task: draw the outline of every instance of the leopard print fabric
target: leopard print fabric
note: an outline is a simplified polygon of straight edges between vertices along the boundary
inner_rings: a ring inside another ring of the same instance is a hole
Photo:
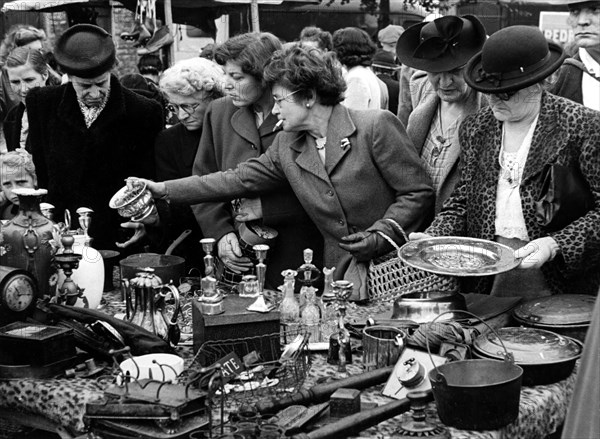
[[[561,249],[561,256],[541,267],[547,282],[554,293],[581,293],[596,294],[600,283],[600,113],[563,98],[545,92],[542,97],[541,109],[524,170],[520,191],[525,222],[531,240],[550,235],[555,239]],[[502,124],[494,117],[490,107],[466,118],[460,129],[462,173],[460,182],[440,213],[426,232],[435,236],[466,236],[490,240],[495,240],[495,205],[497,184],[500,168],[498,158],[501,147]],[[560,231],[549,234],[536,223],[534,202],[541,190],[540,176],[546,164],[577,165],[589,184],[595,199],[595,208]],[[466,279],[461,286],[463,292],[490,293],[493,277]]]

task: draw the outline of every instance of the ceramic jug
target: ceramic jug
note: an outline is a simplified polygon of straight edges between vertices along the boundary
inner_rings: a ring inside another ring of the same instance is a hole
[[[104,263],[103,258],[100,252],[91,246],[90,237],[83,234],[72,235],[74,239],[73,252],[82,255],[78,268],[74,270],[71,278],[79,287],[83,289],[83,298],[79,298],[74,306],[94,309],[98,307],[102,298],[104,282]],[[59,270],[58,280],[59,287],[64,282],[65,276],[63,272]]]
[[[163,284],[160,278],[154,274],[154,268],[145,268],[131,280],[123,279],[122,286],[126,304],[126,316],[128,321],[141,327],[175,345],[179,342],[180,332],[177,322],[177,318],[180,311],[180,300],[178,290],[171,284]],[[165,298],[171,293],[175,302],[174,309],[170,317],[167,314]]]

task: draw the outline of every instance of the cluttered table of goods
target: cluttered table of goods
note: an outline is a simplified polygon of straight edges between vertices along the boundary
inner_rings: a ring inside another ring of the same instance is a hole
[[[54,432],[61,437],[133,438],[274,437],[321,438],[359,437],[544,438],[558,429],[563,422],[576,379],[576,362],[583,343],[567,337],[574,346],[568,360],[534,364],[535,351],[546,350],[543,329],[529,327],[522,343],[510,330],[520,306],[518,299],[489,297],[471,294],[459,295],[457,303],[430,308],[400,300],[390,302],[354,304],[339,297],[345,285],[335,285],[329,301],[305,292],[298,320],[283,321],[283,292],[266,291],[258,298],[230,292],[204,309],[196,288],[203,280],[189,276],[179,286],[179,340],[170,353],[133,355],[136,336],[143,340],[143,333],[125,333],[105,323],[95,336],[105,343],[93,355],[78,348],[86,346],[81,333],[74,336],[78,355],[47,373],[42,366],[32,367],[34,377],[25,376],[0,380],[0,412],[4,437],[17,438],[31,426]],[[97,313],[132,319],[147,304],[139,303],[147,291],[130,282],[130,291],[105,291]],[[163,311],[172,311],[175,306],[168,289],[153,295],[154,303],[165,300]],[[500,340],[522,360],[523,370],[496,353],[504,349]],[[473,382],[463,382],[452,369],[443,370],[443,364],[459,366],[459,375],[465,374],[460,365],[473,365],[473,369],[465,369]],[[445,379],[432,393],[429,375],[437,370]],[[302,317],[307,307],[319,308],[319,319],[315,322]],[[414,307],[422,324],[398,316]],[[258,301],[266,304],[270,311],[257,312],[246,311]],[[565,342],[549,331],[551,346]],[[577,325],[577,337],[582,338],[586,325]],[[34,322],[17,324],[34,332]],[[70,327],[67,335],[82,329]],[[51,328],[69,328],[60,324]],[[112,358],[105,353],[113,349]],[[459,309],[469,310],[462,316]]]

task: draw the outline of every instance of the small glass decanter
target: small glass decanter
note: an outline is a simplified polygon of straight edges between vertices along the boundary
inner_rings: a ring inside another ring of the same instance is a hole
[[[289,324],[298,323],[300,316],[300,307],[294,293],[295,282],[295,278],[297,274],[297,271],[289,269],[283,271],[281,273],[284,278],[284,283],[283,288],[284,296],[279,308],[281,320],[284,324]]]
[[[306,249],[303,251],[303,255],[304,263],[297,270],[300,275],[298,279],[303,285],[300,290],[300,307],[301,313],[306,303],[306,294],[307,288],[312,286],[315,281],[319,278],[320,272],[316,266],[312,264],[313,256],[313,249]]]
[[[315,288],[309,286],[306,290],[306,304],[302,312],[302,323],[306,329],[306,330],[309,335],[309,342],[315,343],[320,341],[320,320],[321,312],[316,302],[316,292]]]

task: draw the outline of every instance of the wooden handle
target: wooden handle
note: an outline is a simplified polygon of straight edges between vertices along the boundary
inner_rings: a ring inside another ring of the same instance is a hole
[[[309,389],[305,389],[291,395],[280,398],[276,398],[264,399],[257,402],[256,406],[258,411],[262,413],[274,413],[292,405],[324,402],[337,390],[341,388],[365,389],[382,383],[386,381],[393,370],[395,366],[389,366],[384,368],[378,369],[361,374],[323,384],[318,384]]]
[[[293,439],[335,439],[354,435],[358,432],[410,410],[410,401],[407,397],[369,410],[363,411],[341,419],[338,421],[308,433],[304,433],[293,436]],[[431,391],[427,391],[427,398],[425,402],[433,401],[433,397]]]

